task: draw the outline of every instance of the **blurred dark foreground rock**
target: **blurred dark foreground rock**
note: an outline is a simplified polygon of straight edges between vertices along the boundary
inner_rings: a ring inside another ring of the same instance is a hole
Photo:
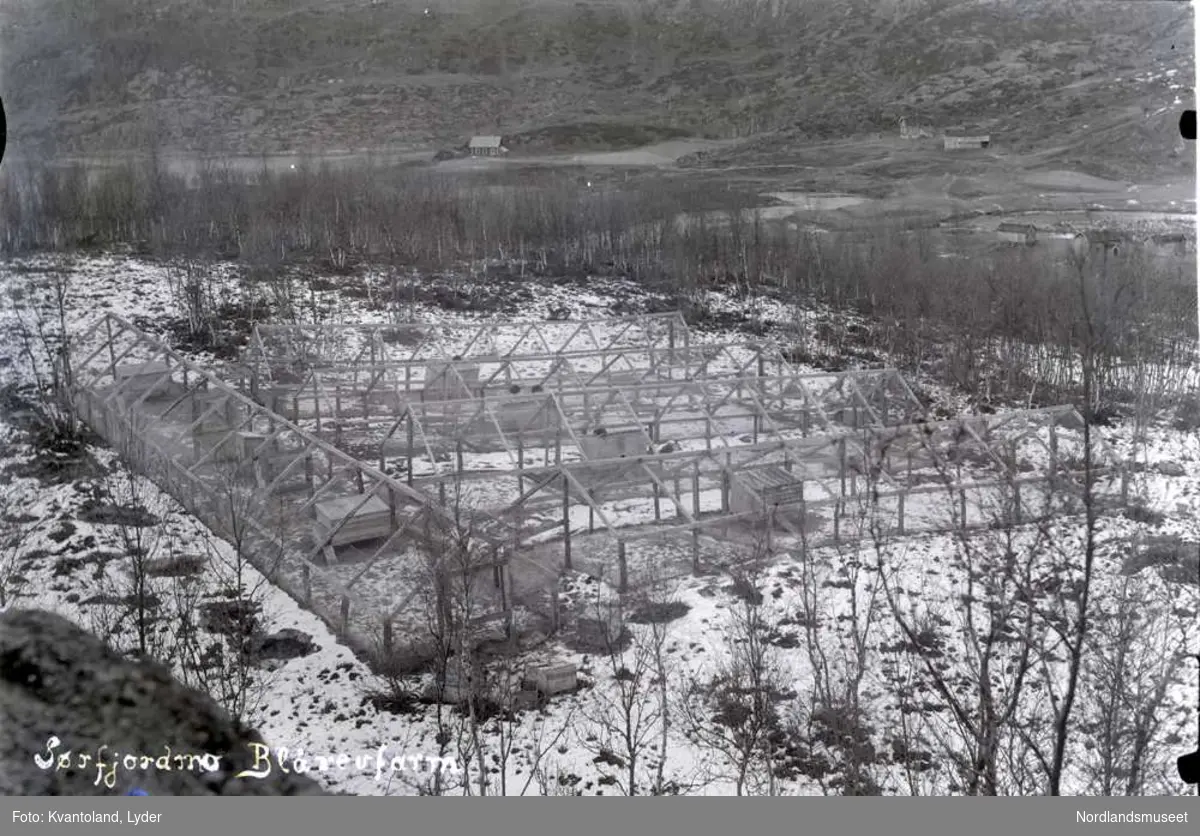
[[[283,772],[275,762],[266,778],[234,778],[238,772],[256,767],[253,743],[263,744],[261,736],[235,722],[212,699],[177,682],[163,665],[128,660],[64,618],[42,611],[10,609],[0,612],[0,796],[123,795],[137,787],[152,795],[325,795],[312,778]],[[50,758],[48,742],[53,736],[61,741]],[[69,755],[70,765],[59,764],[62,755]]]

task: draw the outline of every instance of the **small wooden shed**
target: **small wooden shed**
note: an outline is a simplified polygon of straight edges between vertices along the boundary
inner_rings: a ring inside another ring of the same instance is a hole
[[[502,141],[502,137],[497,135],[479,135],[471,138],[468,147],[469,152],[471,156],[497,156],[508,151],[503,146]]]
[[[987,149],[990,145],[990,135],[973,135],[969,136],[949,135],[943,136],[944,150]]]

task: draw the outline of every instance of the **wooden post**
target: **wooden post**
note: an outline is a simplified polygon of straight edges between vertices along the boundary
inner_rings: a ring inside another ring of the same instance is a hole
[[[572,569],[571,538],[571,531],[569,511],[570,511],[570,506],[569,483],[564,475],[562,482],[563,486],[562,503],[563,517],[564,555],[564,564],[567,569]]]
[[[699,461],[695,461],[693,467],[692,485],[693,507],[693,515],[697,517],[701,514],[700,491],[700,466]]]
[[[393,642],[393,626],[390,618],[384,618],[382,625],[382,637],[383,653],[385,661],[389,660],[392,654]]]
[[[562,442],[563,426],[562,427],[563,418],[560,412],[558,416],[555,444],[555,465],[561,465],[562,461]]]
[[[309,491],[309,496],[311,499],[315,492],[315,469],[313,459],[311,453],[305,455],[305,475],[307,484]]]
[[[350,600],[347,596],[343,595],[341,599],[341,628],[343,637],[348,633],[349,629]]]
[[[317,434],[320,435],[322,428],[319,389],[319,375],[314,372],[313,379],[314,413]]]
[[[500,571],[501,580],[502,600],[506,614],[505,621],[505,634],[507,639],[511,640],[515,638],[514,629],[515,623],[513,601],[513,594],[511,572],[502,567]]]
[[[312,601],[311,578],[310,566],[307,561],[301,564],[303,595],[305,606],[311,606]]]
[[[594,490],[589,490],[589,498],[591,501],[589,504],[588,515],[589,513],[588,521],[589,533],[594,533],[594,511],[593,504],[595,500]]]
[[[522,434],[518,432],[516,435],[517,446],[518,472],[517,476],[518,480],[518,495],[524,495],[524,480],[523,475],[524,465],[524,447]]]
[[[407,426],[407,472],[406,479],[409,486],[413,485],[414,471],[414,423],[410,411],[405,418]]]
[[[626,544],[624,540],[618,540],[618,564],[619,578],[618,591],[624,594],[628,589],[628,571],[626,551]]]
[[[464,468],[464,460],[463,443],[461,439],[456,440],[456,458],[457,474],[462,475]]]
[[[552,632],[557,633],[561,628],[560,596],[557,579],[551,590],[551,618]]]
[[[840,486],[840,493],[843,498],[847,495],[846,487],[846,443],[843,437],[838,443],[839,468]]]
[[[655,518],[656,522],[661,520],[660,488],[658,482],[656,481],[652,483]]]
[[[967,530],[967,512],[966,489],[960,487],[959,492],[959,508],[961,520],[961,526],[963,530]]]
[[[112,322],[110,317],[105,316],[105,325],[107,333],[107,342],[110,358],[110,371],[115,385],[117,382],[116,368],[117,362],[116,354],[113,342]]]
[[[701,572],[700,553],[700,532],[698,528],[692,528],[692,568],[693,574],[698,576]]]

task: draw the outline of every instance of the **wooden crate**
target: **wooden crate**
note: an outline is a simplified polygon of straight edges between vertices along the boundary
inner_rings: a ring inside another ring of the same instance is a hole
[[[480,369],[478,364],[458,362],[453,363],[441,362],[431,362],[426,366],[424,384],[425,399],[433,401],[467,399],[473,397],[479,385]],[[451,369],[458,371],[456,376]]]
[[[364,498],[360,494],[323,501],[315,506],[316,520],[314,530],[319,542],[325,542],[335,527],[349,516],[349,521],[335,533],[328,544],[334,547],[387,537],[392,534],[391,512],[389,506],[376,496],[371,496],[358,511],[350,516],[355,506]]]
[[[602,460],[641,455],[646,452],[646,442],[643,428],[638,425],[607,428],[600,434],[592,431],[580,437],[581,451],[588,460]]]
[[[576,664],[571,663],[537,667],[533,674],[532,680],[537,691],[546,696],[550,696],[575,690],[578,684]]]
[[[119,366],[115,369],[116,383],[124,384],[123,393],[135,399],[149,393],[149,397],[166,396],[176,390],[169,376],[163,376],[172,369],[169,364],[161,362],[142,363]]]
[[[544,395],[533,399],[502,402],[495,412],[497,421],[504,432],[544,430],[556,427],[553,410],[543,409],[546,402]]]

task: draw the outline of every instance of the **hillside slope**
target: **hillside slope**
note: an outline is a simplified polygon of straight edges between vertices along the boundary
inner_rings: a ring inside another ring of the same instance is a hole
[[[1071,147],[1084,155],[1178,170],[1180,148],[1172,136],[1161,137],[1152,112],[1191,97],[1193,12],[1187,3],[1068,0],[503,0],[156,0],[5,0],[0,66],[15,153],[106,151],[151,143],[178,149],[259,151],[440,145],[477,131],[517,132],[573,123],[618,120],[639,128],[731,137],[776,133],[763,148],[779,148],[800,140],[894,129],[900,115],[938,128],[975,122],[1026,145]],[[1114,118],[1124,126],[1104,139],[1082,126]],[[1176,88],[1131,80],[1173,70]]]

